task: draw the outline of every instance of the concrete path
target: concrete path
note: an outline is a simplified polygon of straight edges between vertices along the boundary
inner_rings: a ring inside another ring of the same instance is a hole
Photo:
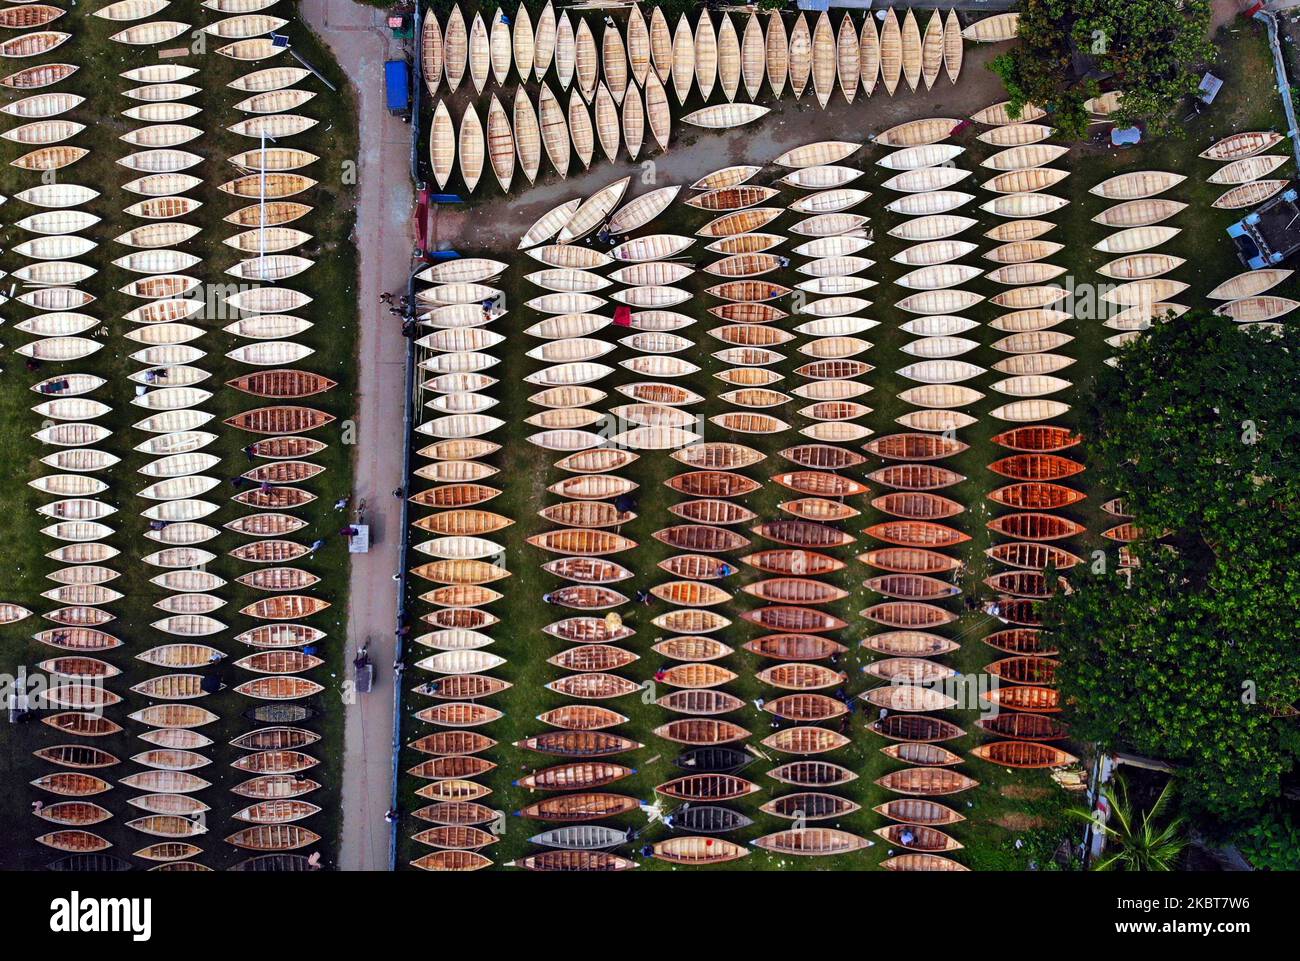
[[[410,127],[385,110],[383,66],[390,45],[397,49],[383,25],[383,11],[346,0],[301,0],[300,15],[327,44],[356,89],[359,125],[358,212],[355,240],[359,253],[359,366],[354,503],[366,502],[365,520],[371,525],[371,553],[353,556],[350,580],[349,650],[368,637],[376,674],[374,690],[347,707],[342,798],[341,870],[387,870],[389,853],[389,827],[383,819],[391,800],[394,632],[397,613],[396,586],[392,579],[398,567],[401,503],[390,493],[402,483],[404,341],[398,320],[378,300],[380,292],[404,292],[411,265],[413,188],[409,174]]]

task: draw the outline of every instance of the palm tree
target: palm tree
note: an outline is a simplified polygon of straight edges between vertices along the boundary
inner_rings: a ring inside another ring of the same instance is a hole
[[[1173,781],[1167,782],[1154,804],[1139,817],[1135,817],[1129,798],[1127,785],[1123,777],[1116,777],[1111,783],[1100,790],[1111,806],[1111,818],[1103,825],[1093,811],[1075,809],[1071,814],[1089,822],[1104,835],[1113,852],[1103,856],[1094,863],[1094,870],[1155,871],[1172,871],[1188,842],[1179,835],[1185,819],[1176,816],[1161,827],[1157,823],[1172,797]]]

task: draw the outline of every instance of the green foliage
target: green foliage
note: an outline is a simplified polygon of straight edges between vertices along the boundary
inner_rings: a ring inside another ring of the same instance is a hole
[[[1234,836],[1233,841],[1256,869],[1278,871],[1300,871],[1300,826],[1295,823],[1289,811],[1282,811],[1275,807],[1268,810],[1257,820]]]
[[[1175,122],[1183,97],[1195,91],[1199,80],[1198,66],[1213,58],[1213,46],[1208,37],[1210,6],[1208,0],[1188,0],[1180,5],[1163,0],[1026,0],[1019,23],[1019,46],[988,64],[1003,80],[1014,109],[1032,102],[1052,111],[1054,123],[1069,136],[1082,137],[1087,133],[1087,115],[1082,102],[1098,92],[1095,84],[1078,76],[1074,61],[1076,54],[1091,58],[1098,72],[1112,74],[1123,95],[1113,117],[1118,125],[1146,124],[1153,134],[1166,134],[1182,130]]]
[[[1136,817],[1129,798],[1127,782],[1118,776],[1100,790],[1111,808],[1111,816],[1104,825],[1097,822],[1092,811],[1079,809],[1072,812],[1076,818],[1090,822],[1106,836],[1108,851],[1094,865],[1094,870],[1151,871],[1173,871],[1188,842],[1180,836],[1183,819],[1175,816],[1162,826],[1159,822],[1172,797],[1173,781],[1167,782],[1152,807]]]
[[[1295,657],[1295,638],[1300,636],[1300,568],[1293,562],[1300,544],[1294,516],[1300,489],[1300,410],[1293,388],[1300,379],[1300,334],[1290,330],[1277,340],[1201,310],[1154,328],[1122,353],[1120,366],[1098,377],[1088,437],[1105,485],[1121,492],[1140,529],[1162,533],[1161,542],[1140,541],[1132,547],[1140,563],[1125,580],[1112,571],[1086,573],[1077,578],[1075,594],[1056,599],[1048,609],[1063,653],[1059,679],[1077,735],[1111,748],[1123,747],[1179,764],[1184,806],[1232,820],[1274,799],[1300,748],[1290,713],[1300,691],[1300,658]]]
[[[759,0],[758,5],[759,9],[768,10],[781,10],[785,8],[786,4],[786,0]]]

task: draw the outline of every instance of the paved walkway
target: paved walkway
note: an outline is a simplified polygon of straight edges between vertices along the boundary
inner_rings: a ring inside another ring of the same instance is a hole
[[[391,492],[402,483],[404,342],[398,323],[378,301],[380,292],[404,292],[411,265],[413,188],[409,175],[410,128],[385,109],[383,65],[392,41],[383,26],[383,11],[346,0],[301,0],[300,15],[327,44],[357,89],[359,122],[358,213],[355,238],[359,253],[359,367],[354,504],[365,500],[372,544],[370,554],[353,556],[350,581],[349,648],[368,637],[376,674],[374,690],[346,709],[341,870],[387,870],[390,830],[384,819],[391,797],[394,630],[398,605],[392,575],[397,571],[401,505]]]

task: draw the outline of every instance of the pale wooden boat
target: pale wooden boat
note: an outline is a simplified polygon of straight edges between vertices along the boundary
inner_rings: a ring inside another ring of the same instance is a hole
[[[789,57],[788,76],[791,89],[796,99],[800,98],[807,87],[811,75],[813,47],[812,34],[804,16],[801,11],[796,17],[794,24],[789,34]]]
[[[437,16],[424,16],[422,23],[422,29],[420,41],[420,52],[421,70],[428,95],[432,98],[436,95],[442,80],[443,70],[444,41],[443,32]]]
[[[994,146],[1005,148],[1035,144],[1053,135],[1056,129],[1044,124],[1021,122],[994,127],[978,135],[977,139]]]
[[[985,210],[998,216],[1013,218],[1039,218],[1060,209],[1070,203],[1067,199],[1053,195],[1037,193],[1013,193],[999,195],[995,199],[980,205],[980,209]]]
[[[24,119],[44,119],[51,118],[75,108],[86,99],[79,95],[63,92],[46,92],[23,98],[0,106],[0,112]]]
[[[651,35],[643,14],[638,6],[633,6],[629,13],[626,35],[626,51],[630,76],[637,86],[644,86],[651,67]]]
[[[706,8],[701,10],[694,34],[694,74],[702,99],[708,102],[718,78],[719,52],[717,37],[709,12]]]
[[[596,92],[596,85],[599,78],[599,56],[595,40],[587,20],[581,17],[574,32],[574,74],[577,87],[584,100],[591,104]]]
[[[537,120],[537,114],[533,112],[533,105],[524,94],[524,90],[516,90],[511,112],[515,129],[513,140],[516,155],[519,159],[519,168],[530,183],[536,182],[538,170],[542,167],[542,132]]]
[[[1236,209],[1259,204],[1280,192],[1288,186],[1289,180],[1279,179],[1275,180],[1259,180],[1233,187],[1221,195],[1212,203],[1213,207],[1221,209]]]
[[[489,56],[492,75],[498,85],[503,86],[508,79],[513,57],[513,47],[510,26],[506,23],[503,12],[499,6],[494,13],[489,31]]]
[[[672,55],[672,78],[674,90],[679,104],[684,106],[690,91],[694,79],[695,65],[695,40],[686,16],[682,12],[676,25],[673,36]]]
[[[467,68],[468,58],[468,40],[467,27],[459,4],[455,3],[447,19],[444,33],[443,60],[446,80],[449,94],[455,92],[463,78]]]
[[[1115,232],[1093,245],[1093,249],[1112,254],[1127,254],[1147,250],[1166,243],[1181,232],[1180,228],[1164,226],[1144,226],[1125,229]]]
[[[636,160],[643,146],[645,131],[645,110],[636,85],[630,85],[624,96],[622,114],[622,129],[624,142],[629,156],[632,160]]]
[[[460,172],[468,191],[472,193],[478,184],[484,166],[485,148],[483,127],[473,104],[467,104],[461,122],[458,140],[458,151]]]
[[[943,60],[945,72],[951,83],[956,84],[960,74],[964,56],[964,40],[962,28],[954,8],[950,8],[943,27]]]
[[[645,89],[645,113],[651,132],[661,149],[667,150],[671,132],[671,114],[667,94],[657,75],[653,72],[648,74]]]
[[[123,44],[140,46],[161,44],[173,39],[190,30],[191,24],[177,21],[150,21],[150,22],[129,27],[112,35],[109,39]],[[0,45],[0,55],[3,55],[3,45]]]
[[[1241,273],[1218,285],[1206,295],[1209,300],[1235,300],[1256,296],[1262,294],[1293,275],[1293,269],[1265,268]]]
[[[469,28],[467,51],[469,77],[477,94],[481,94],[486,84],[489,75],[491,62],[490,44],[488,31],[480,12],[476,12]]]
[[[556,46],[556,19],[552,0],[548,0],[539,17],[533,35],[532,61],[535,79],[542,80],[549,69],[554,58]]]
[[[630,182],[630,177],[625,177],[599,190],[580,205],[566,224],[560,229],[559,238],[560,243],[569,243],[581,239],[594,230],[605,220],[624,195]]]
[[[569,133],[576,153],[584,168],[589,168],[595,151],[595,129],[589,112],[578,91],[574,90],[570,92],[568,108]]]
[[[605,83],[601,81],[598,85],[594,98],[595,126],[600,145],[608,160],[613,161],[619,152],[621,129],[620,120],[617,106]]]
[[[1254,323],[1274,320],[1291,312],[1300,306],[1300,302],[1289,298],[1273,295],[1257,295],[1231,301],[1215,308],[1214,312],[1242,323]]]
[[[766,65],[765,38],[757,14],[750,14],[747,19],[740,47],[740,69],[747,95],[751,101],[756,100],[761,89]]]
[[[621,208],[610,217],[608,227],[614,234],[627,234],[646,226],[668,208],[680,190],[679,186],[659,188],[635,198]],[[651,238],[641,238],[646,241]]]
[[[1186,179],[1184,175],[1161,171],[1136,171],[1112,177],[1091,188],[1090,193],[1112,200],[1135,200],[1153,197],[1174,187]]]
[[[568,90],[575,72],[576,44],[573,27],[566,9],[561,13],[557,22],[554,52],[554,60],[557,80],[562,90]]]
[[[23,58],[43,55],[57,48],[71,38],[72,34],[55,31],[35,31],[10,38],[0,43],[0,57],[9,58]]]
[[[835,35],[831,27],[828,15],[824,10],[819,15],[812,34],[811,66],[811,76],[815,96],[824,110],[835,87],[838,53]]]
[[[621,104],[628,88],[629,72],[626,48],[618,29],[607,24],[603,29],[601,41],[601,70],[603,74],[604,82],[615,102]]]
[[[931,89],[938,77],[944,62],[945,46],[945,34],[942,14],[937,10],[933,10],[922,37],[920,54],[921,78],[927,90]]]
[[[234,40],[254,38],[277,31],[289,22],[281,18],[263,14],[242,14],[224,18],[208,25],[203,28],[205,32],[221,38]]]
[[[1289,159],[1284,155],[1268,154],[1254,156],[1231,162],[1222,167],[1208,178],[1206,182],[1218,184],[1243,184],[1264,177],[1284,164]]]
[[[835,165],[846,159],[861,148],[861,143],[841,141],[823,141],[791,149],[782,154],[773,161],[778,166],[795,169],[807,167],[821,167]]]
[[[971,118],[974,122],[993,126],[1036,121],[1046,116],[1046,110],[1034,104],[1024,104],[1018,116],[1012,116],[1010,109],[1010,101],[1003,101],[976,112]]]
[[[880,77],[887,93],[892,96],[896,90],[902,72],[903,62],[902,36],[898,20],[892,8],[889,8],[884,19],[881,23],[879,37]]]
[[[540,138],[550,161],[562,178],[567,176],[571,154],[569,129],[565,119],[565,113],[547,83],[543,81],[539,90],[538,113],[538,122]]]
[[[765,36],[765,55],[766,65],[765,70],[768,82],[774,96],[780,98],[787,81],[789,62],[789,44],[781,12],[774,12],[769,15]]]
[[[1283,135],[1273,131],[1236,132],[1218,141],[1210,147],[1198,154],[1199,157],[1220,162],[1230,162],[1259,154],[1281,142]]]
[[[503,192],[508,194],[513,177],[515,162],[515,144],[509,120],[495,93],[491,97],[487,117],[486,148],[490,164]]]
[[[85,129],[86,125],[66,120],[42,120],[9,129],[0,134],[7,140],[28,145],[45,145],[54,144],[70,138]]]
[[[962,32],[963,38],[982,43],[994,43],[1016,39],[1020,13],[1005,13],[979,19],[967,26]]]
[[[718,80],[725,98],[733,102],[739,89],[741,77],[741,49],[739,37],[729,13],[724,12],[718,29],[716,41]]]
[[[851,16],[846,14],[841,21],[836,40],[836,52],[837,76],[840,89],[847,103],[852,103],[856,97],[861,77],[862,62],[859,38]]]
[[[430,161],[435,177],[440,189],[444,189],[453,171],[456,155],[456,136],[454,123],[444,101],[440,100],[435,109],[430,136]]]

